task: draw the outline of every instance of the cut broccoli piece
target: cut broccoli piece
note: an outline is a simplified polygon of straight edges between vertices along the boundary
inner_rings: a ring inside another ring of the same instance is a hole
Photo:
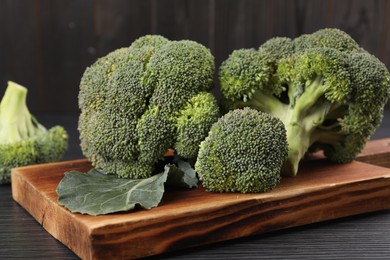
[[[31,114],[26,106],[27,88],[10,81],[0,105],[0,183],[8,183],[12,180],[10,175],[12,168],[40,163],[52,162],[60,160],[67,149],[68,145],[68,136],[65,130],[60,126],[56,126],[48,130],[37,121]]]

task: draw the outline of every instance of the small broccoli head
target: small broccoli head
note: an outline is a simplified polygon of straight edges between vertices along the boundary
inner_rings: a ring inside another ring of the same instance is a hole
[[[195,169],[203,182],[203,186],[209,191],[218,192],[240,192],[244,193],[257,192],[264,192],[272,189],[279,183],[281,166],[287,155],[287,146],[286,133],[283,124],[280,120],[265,113],[253,109],[245,108],[231,111],[220,118],[212,127],[207,138],[201,144],[197,160],[195,165]]]
[[[178,153],[184,157],[195,155],[200,142],[208,134],[204,129],[208,129],[216,118],[211,112],[216,108],[214,97],[209,93],[213,81],[214,59],[209,50],[205,47],[193,41],[170,41],[159,35],[146,35],[133,42],[130,47],[117,50],[99,59],[85,71],[80,84],[79,104],[81,111],[78,128],[80,133],[81,146],[83,153],[92,163],[94,167],[103,169],[106,173],[125,178],[143,178],[150,177],[154,172],[155,164],[164,159],[164,154],[171,148],[175,148],[175,144],[189,145],[186,151],[178,146]],[[192,116],[202,125],[197,130],[191,125],[193,121],[184,122],[180,117],[191,113],[190,104],[196,106]],[[190,132],[194,135],[186,139],[180,135],[184,131]],[[203,103],[203,110],[196,104]]]
[[[68,145],[68,136],[65,130],[60,126],[56,126],[48,130],[37,121],[30,113],[26,105],[27,89],[24,87],[13,82],[9,82],[4,96],[0,104],[0,183],[8,183],[11,181],[10,174],[12,168],[34,164],[41,163],[51,162],[60,160],[67,149]]]

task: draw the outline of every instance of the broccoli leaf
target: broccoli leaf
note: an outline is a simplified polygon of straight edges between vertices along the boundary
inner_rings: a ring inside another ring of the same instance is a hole
[[[86,173],[75,171],[66,172],[64,177],[58,186],[56,191],[59,196],[58,200],[60,204],[64,206],[73,212],[92,215],[98,215],[116,212],[132,210],[138,205],[145,209],[149,209],[157,206],[161,201],[164,191],[164,184],[167,178],[168,170],[146,179],[124,179],[118,178],[112,175],[107,175],[96,169],[93,169]]]
[[[174,164],[169,164],[165,165],[165,171],[169,171],[167,180],[166,184],[169,186],[179,187],[190,188],[196,188],[198,183],[198,179],[196,175],[195,171],[188,162],[180,160],[176,162],[177,166]]]
[[[167,164],[164,168],[164,172],[154,175],[146,179],[129,179],[119,178],[114,175],[107,175],[101,170],[93,169],[86,173],[75,171],[66,172],[64,177],[59,184],[56,191],[59,197],[58,202],[71,211],[84,214],[95,215],[107,214],[117,212],[133,210],[137,205],[145,209],[150,209],[158,206],[164,193],[164,183],[170,186],[190,188],[197,187],[198,180],[194,170],[188,162],[179,160],[176,164]]]

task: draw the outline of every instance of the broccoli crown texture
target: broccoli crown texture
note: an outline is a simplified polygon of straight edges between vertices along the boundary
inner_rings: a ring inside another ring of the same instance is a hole
[[[286,137],[286,132],[283,123],[278,119],[266,113],[248,108],[243,108],[230,111],[219,119],[211,128],[208,136],[201,144],[197,160],[195,164],[195,169],[203,183],[203,185],[208,191],[219,192],[240,192],[245,193],[264,192],[272,189],[280,182],[280,172],[283,161],[286,159],[288,148]]]
[[[252,50],[236,50],[221,65],[219,75],[224,109],[229,110],[248,106],[270,114],[281,119],[286,128],[289,150],[288,159],[284,162],[282,174],[293,176],[297,174],[299,162],[307,152],[323,150],[326,157],[333,161],[343,163],[353,160],[380,124],[383,116],[383,109],[390,95],[390,75],[385,65],[378,59],[364,50],[346,33],[338,29],[328,28],[309,34],[305,34],[291,40],[287,38],[275,38],[269,40],[259,47],[258,55]],[[248,61],[247,56],[237,57],[236,52],[244,53],[251,52],[250,56],[260,55],[271,60],[271,70],[268,62]],[[268,80],[259,80],[258,71],[262,72],[261,77]],[[240,85],[244,81],[246,88]],[[241,69],[231,69],[237,67]]]
[[[311,34],[305,34],[298,37],[293,40],[293,43],[295,51],[304,51],[309,48],[318,47],[333,48],[338,50],[342,52],[359,51],[360,49],[358,44],[350,35],[345,32],[335,28],[326,28],[317,31]]]
[[[68,146],[68,136],[65,130],[60,126],[55,126],[48,130],[38,122],[30,113],[26,105],[27,89],[22,86],[10,81],[0,105],[0,183],[8,183],[11,181],[10,174],[12,168],[33,164],[51,162],[57,161],[61,159]]]
[[[201,44],[189,40],[171,41],[159,35],[146,35],[135,40],[130,47],[118,49],[99,59],[92,65],[86,69],[80,83],[79,104],[81,111],[78,128],[80,133],[81,147],[84,154],[96,168],[100,168],[109,174],[115,174],[120,177],[127,178],[145,178],[152,175],[156,163],[164,158],[166,151],[171,148],[176,150],[177,155],[187,158],[196,158],[200,143],[205,137],[213,122],[217,120],[219,111],[215,98],[210,92],[213,85],[214,59],[209,50]]]
[[[263,53],[265,55],[272,61],[274,66],[276,66],[278,61],[281,59],[286,57],[290,55],[295,52],[295,47],[292,40],[290,38],[284,37],[275,37],[268,40],[259,47],[259,52]]]

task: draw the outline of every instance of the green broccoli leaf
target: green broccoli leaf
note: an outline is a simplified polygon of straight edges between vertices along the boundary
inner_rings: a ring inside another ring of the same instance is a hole
[[[69,209],[70,211],[84,214],[95,215],[107,214],[116,212],[132,210],[138,205],[146,210],[157,206],[161,201],[164,191],[164,184],[167,178],[168,170],[146,179],[127,179],[119,178],[113,175],[108,175],[95,168],[86,173],[75,171],[66,172],[64,177],[61,181],[57,188],[58,199],[59,203]]]
[[[66,172],[64,177],[59,184],[56,190],[59,197],[58,202],[71,211],[84,214],[95,215],[107,214],[117,212],[133,210],[137,205],[145,209],[150,209],[159,205],[165,190],[164,187],[165,182],[169,186],[189,188],[197,187],[198,180],[195,171],[188,162],[176,159],[175,164],[167,164],[164,168],[164,172],[157,174],[145,179],[129,179],[119,178],[114,175],[109,175],[98,169],[92,169],[86,173],[75,171]]]

